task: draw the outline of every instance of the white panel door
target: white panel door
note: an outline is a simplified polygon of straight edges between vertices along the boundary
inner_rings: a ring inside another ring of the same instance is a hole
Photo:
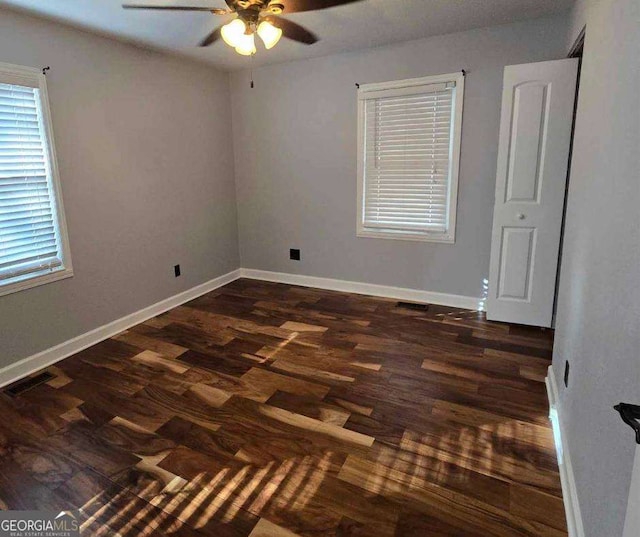
[[[578,59],[561,60],[505,67],[497,169],[496,192],[493,223],[487,315],[488,319],[550,328],[552,322],[559,249],[569,156],[578,65]]]

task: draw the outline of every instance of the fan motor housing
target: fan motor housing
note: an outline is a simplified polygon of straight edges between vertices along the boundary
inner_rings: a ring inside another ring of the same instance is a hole
[[[267,9],[273,14],[276,15],[281,15],[284,10],[284,5],[277,3],[273,3],[269,5]]]
[[[268,0],[235,0],[235,6],[238,11],[252,9],[264,10],[268,10],[274,14],[281,14],[284,10],[285,6],[277,1],[271,2]]]

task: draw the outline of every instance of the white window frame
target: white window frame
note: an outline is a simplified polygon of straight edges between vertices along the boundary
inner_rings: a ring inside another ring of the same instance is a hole
[[[39,89],[41,118],[49,166],[49,175],[48,179],[51,192],[52,211],[54,215],[54,227],[59,239],[62,266],[24,275],[20,277],[12,278],[4,282],[0,281],[0,296],[6,295],[27,289],[72,277],[73,271],[61,188],[54,141],[46,79],[41,69],[15,65],[0,62],[0,83],[28,86]]]
[[[357,237],[436,242],[454,244],[455,239],[459,168],[463,112],[465,75],[461,72],[381,83],[361,84],[358,91],[358,163],[357,169],[358,177],[357,200]],[[448,224],[446,232],[374,229],[364,226],[365,137],[365,110],[367,95],[373,92],[377,93],[387,91],[392,92],[401,88],[407,88],[449,82],[455,82],[456,90],[452,121],[453,133],[451,139],[448,206],[447,217]]]

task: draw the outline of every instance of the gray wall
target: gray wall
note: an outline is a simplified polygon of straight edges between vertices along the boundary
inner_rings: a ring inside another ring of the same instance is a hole
[[[241,256],[242,267],[296,273],[478,297],[482,296],[482,282],[488,275],[503,69],[505,65],[555,59],[564,56],[567,18],[556,17],[408,42],[404,44],[261,68],[254,71],[256,89],[250,90],[248,71],[231,74],[231,80]],[[355,83],[367,83],[453,72],[465,68],[469,73],[466,81],[456,245],[356,237],[356,155],[357,119]],[[299,247],[302,251],[302,262],[288,261],[288,248]]]
[[[250,90],[248,72],[232,74],[231,83],[242,266],[477,296],[488,271],[502,72],[505,65],[563,57],[566,20],[561,17],[426,39],[394,46],[262,68],[255,72],[256,90]],[[207,68],[4,10],[0,12],[0,62],[53,67],[48,77],[54,128],[75,273],[73,278],[0,298],[0,367],[61,342],[238,267],[236,199],[227,76]],[[610,409],[619,400],[640,403],[640,211],[638,86],[639,6],[637,0],[579,0],[571,20],[571,42],[585,22],[588,28],[578,112],[560,287],[554,367],[560,389],[560,410],[573,461],[587,537],[621,537],[634,448],[630,431]],[[355,238],[356,116],[355,84],[449,72],[468,69],[462,150],[456,245]],[[565,391],[561,379],[565,359],[572,363],[570,385]],[[303,262],[289,262],[288,247],[301,247]],[[171,266],[180,262],[184,276],[174,279]]]
[[[560,413],[574,468],[582,513],[587,537],[621,537],[635,446],[632,432],[614,413],[612,406],[621,401],[640,404],[640,145],[640,115],[638,105],[640,42],[640,3],[636,0],[579,0],[571,22],[571,43],[585,23],[587,27],[568,201],[553,368],[560,391]],[[565,359],[571,363],[569,388],[565,390],[562,380]]]
[[[231,127],[228,75],[200,65],[154,53],[35,18],[0,9],[0,61],[31,66],[52,66],[47,79],[75,277],[0,298],[0,367],[47,348],[239,267]],[[183,277],[173,278],[173,264],[182,264]]]

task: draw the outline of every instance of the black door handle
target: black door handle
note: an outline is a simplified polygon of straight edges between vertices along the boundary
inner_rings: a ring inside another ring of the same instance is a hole
[[[634,430],[636,435],[636,442],[640,445],[640,406],[625,403],[621,403],[614,406],[614,409],[620,413],[621,419]]]

